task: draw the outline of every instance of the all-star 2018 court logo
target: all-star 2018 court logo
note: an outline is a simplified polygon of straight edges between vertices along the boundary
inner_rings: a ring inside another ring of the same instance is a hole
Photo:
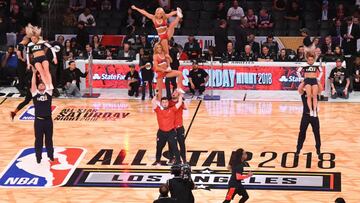
[[[54,161],[52,162],[48,159],[45,148],[43,149],[42,160],[40,164],[36,163],[35,153],[34,148],[26,148],[20,151],[10,163],[1,175],[0,178],[0,187],[31,187],[29,188],[38,187],[55,187],[65,185],[72,174],[83,158],[86,152],[86,149],[75,147],[54,147]]]
[[[23,121],[26,120],[34,120],[35,118],[35,109],[33,105],[30,106],[23,112],[19,118],[19,120]],[[51,111],[53,112],[56,108],[56,106],[51,106]]]

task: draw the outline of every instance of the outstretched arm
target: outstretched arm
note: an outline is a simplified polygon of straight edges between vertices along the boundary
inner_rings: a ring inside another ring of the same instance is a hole
[[[155,110],[159,105],[159,101],[157,100],[157,96],[156,94],[154,98],[153,96],[152,103],[152,109]]]
[[[31,84],[31,92],[33,96],[36,94],[37,90],[36,81],[36,76],[37,78],[36,73],[36,69],[34,68],[33,67],[32,72],[33,72]]]
[[[180,93],[178,101],[175,105],[176,109],[179,109],[181,106],[183,102],[183,98],[181,94]]]
[[[131,6],[132,9],[137,11],[148,18],[152,20],[154,20],[154,15],[153,15],[149,13],[143,9],[138,8],[134,5]]]

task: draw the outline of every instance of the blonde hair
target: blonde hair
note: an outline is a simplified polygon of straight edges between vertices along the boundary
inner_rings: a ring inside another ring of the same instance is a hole
[[[26,37],[31,38],[32,36],[36,36],[36,37],[40,38],[41,32],[41,28],[36,26],[34,26],[29,23],[25,28],[26,33]]]
[[[155,54],[160,54],[158,53],[157,52],[157,48],[159,45],[162,49],[163,54],[165,51],[163,47],[160,43],[161,42],[159,42],[155,44],[153,50]]]
[[[156,13],[161,12],[163,14],[162,19],[166,20],[166,17],[165,12],[163,8],[160,7],[155,10],[155,15],[156,17]]]

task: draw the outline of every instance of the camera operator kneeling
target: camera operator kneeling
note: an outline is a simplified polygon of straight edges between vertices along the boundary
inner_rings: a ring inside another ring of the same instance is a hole
[[[191,178],[191,170],[189,165],[187,164],[183,164],[185,165],[175,165],[171,167],[171,172],[174,176],[172,179],[168,180],[168,184],[170,192],[172,198],[174,198],[180,203],[194,203],[194,197],[192,193],[192,189],[193,190],[195,186]]]
[[[153,202],[154,203],[177,203],[177,201],[175,199],[168,197],[168,193],[169,191],[168,185],[164,184],[162,184],[159,189],[160,195],[158,199]]]

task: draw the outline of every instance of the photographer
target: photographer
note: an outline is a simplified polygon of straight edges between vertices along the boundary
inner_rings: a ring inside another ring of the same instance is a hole
[[[153,202],[154,203],[175,203],[178,202],[174,199],[169,197],[168,195],[169,189],[167,185],[166,184],[163,184],[159,187],[159,191],[160,195],[158,199]]]
[[[2,57],[1,62],[1,67],[0,71],[2,78],[8,82],[12,82],[14,85],[18,79],[17,69],[18,65],[18,58],[14,48],[14,46],[8,46],[8,48],[6,54]]]
[[[191,177],[191,170],[189,165],[187,164],[183,164],[185,165],[175,165],[171,167],[171,172],[174,176],[172,179],[168,180],[168,184],[170,192],[172,198],[174,198],[180,203],[194,203],[194,197],[192,193],[192,191],[195,187],[195,185],[192,180]]]

